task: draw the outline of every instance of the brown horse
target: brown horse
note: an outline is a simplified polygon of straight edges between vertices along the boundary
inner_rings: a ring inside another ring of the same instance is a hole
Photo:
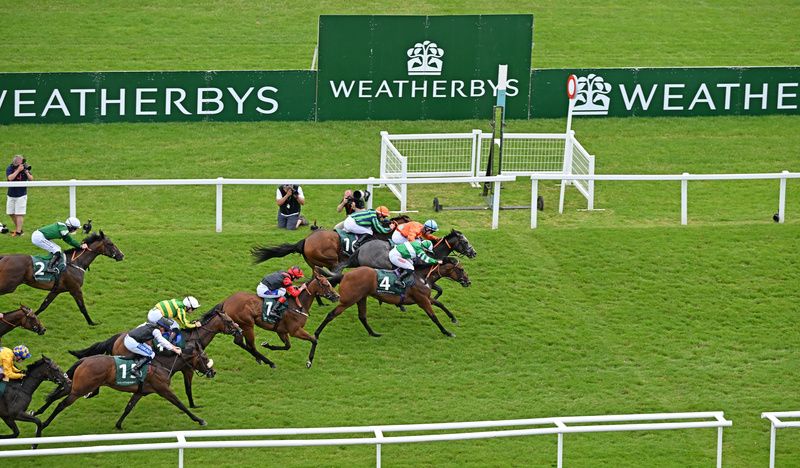
[[[0,337],[17,327],[21,327],[25,329],[30,330],[40,335],[45,335],[46,329],[43,324],[31,309],[24,305],[20,304],[20,308],[9,312],[5,312],[0,320]]]
[[[44,380],[48,380],[58,384],[60,388],[69,386],[69,380],[60,368],[49,358],[42,356],[42,358],[27,367],[25,377],[20,380],[9,382],[5,394],[0,400],[0,418],[13,430],[12,434],[0,435],[0,438],[16,438],[20,432],[15,421],[33,422],[37,425],[36,437],[40,436],[44,427],[40,420],[26,411],[31,401],[33,394]]]
[[[182,355],[164,356],[157,356],[151,363],[144,381],[142,385],[120,386],[116,384],[116,372],[114,356],[98,355],[80,359],[66,373],[72,380],[71,386],[59,387],[48,396],[45,403],[34,415],[40,414],[59,398],[66,396],[43,424],[43,430],[53,421],[56,416],[82,396],[91,397],[95,396],[102,385],[121,391],[133,393],[123,413],[115,425],[116,429],[122,429],[122,422],[142,397],[155,392],[180,409],[201,426],[205,426],[206,422],[192,413],[177,397],[170,387],[171,376],[187,367],[201,373],[208,378],[214,378],[213,360],[208,358],[201,346],[195,344],[186,346]]]
[[[182,331],[186,343],[198,342],[202,348],[206,349],[215,336],[219,333],[242,336],[242,329],[229,316],[219,310],[219,307],[214,307],[200,319],[201,326]],[[124,345],[124,339],[127,333],[121,332],[104,341],[95,343],[85,349],[68,352],[78,358],[101,354],[134,357]],[[185,366],[182,370],[186,395],[188,399],[190,408],[197,408],[193,400],[192,383],[194,373],[192,369]]]
[[[446,257],[441,265],[436,264],[431,266],[421,267],[415,271],[415,281],[403,297],[391,294],[378,294],[378,275],[375,269],[368,267],[360,267],[350,270],[342,275],[336,275],[330,279],[332,284],[339,284],[340,302],[325,318],[315,331],[314,336],[318,339],[325,326],[345,310],[354,304],[358,304],[359,319],[369,334],[376,337],[381,336],[372,329],[368,323],[367,316],[366,300],[369,295],[383,302],[394,304],[417,304],[429,317],[444,335],[454,337],[455,335],[443,327],[431,307],[431,290],[425,279],[429,282],[441,278],[451,279],[466,287],[471,284],[467,274],[456,258]]]
[[[123,260],[124,255],[101,230],[99,234],[94,233],[82,241],[89,246],[88,250],[76,249],[69,249],[64,252],[67,262],[67,268],[59,277],[56,285],[52,282],[37,282],[34,277],[34,267],[30,256],[22,254],[8,255],[0,255],[0,295],[14,292],[19,285],[24,284],[36,288],[50,291],[43,302],[36,311],[37,315],[44,311],[57,295],[69,291],[89,325],[97,325],[91,319],[85,306],[82,290],[85,272],[98,255],[108,256],[118,261]]]
[[[255,294],[246,292],[236,292],[217,306],[237,323],[242,328],[244,340],[237,336],[234,342],[255,357],[257,362],[266,364],[273,368],[275,364],[255,349],[255,341],[254,326],[273,331],[277,333],[284,345],[280,346],[273,346],[265,342],[261,345],[272,350],[288,350],[291,346],[289,337],[291,336],[311,342],[310,358],[306,365],[310,367],[317,343],[316,337],[312,336],[303,328],[308,318],[308,312],[315,297],[322,296],[332,301],[337,301],[339,297],[326,277],[321,274],[318,268],[315,268],[311,279],[301,286],[301,292],[297,299],[300,303],[300,308],[291,297],[287,302],[288,306],[281,319],[275,324],[264,321],[261,312],[263,299]]]

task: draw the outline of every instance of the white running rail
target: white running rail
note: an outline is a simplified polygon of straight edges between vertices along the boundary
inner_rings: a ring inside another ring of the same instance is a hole
[[[786,411],[782,412],[766,412],[762,413],[761,417],[769,420],[771,425],[770,434],[770,444],[769,467],[774,468],[775,466],[776,431],[779,428],[789,428],[791,427],[800,428],[800,420],[790,421],[783,421],[782,418],[800,419],[800,411]]]
[[[87,444],[92,442],[169,440],[169,442],[150,442],[134,444],[104,445],[88,445],[54,448],[0,450],[0,458],[29,457],[134,451],[178,450],[178,467],[183,468],[184,449],[245,448],[371,445],[376,446],[376,467],[381,467],[381,445],[395,444],[545,435],[557,435],[557,467],[563,467],[563,439],[565,434],[600,432],[643,431],[717,428],[716,467],[721,468],[723,428],[732,426],[732,421],[725,419],[723,412],[708,412],[612,415],[523,419],[510,420],[400,425],[312,428],[208,430],[204,431],[179,431],[144,433],[87,435],[12,439],[0,440],[0,448],[17,445],[40,444]],[[364,434],[368,436],[353,438],[323,438],[269,439],[270,436],[319,435],[324,434]],[[418,435],[386,436],[392,432],[435,432],[490,428],[504,428],[517,427],[516,429],[439,433]],[[261,439],[189,441],[193,439],[229,438],[231,437],[257,437]]]

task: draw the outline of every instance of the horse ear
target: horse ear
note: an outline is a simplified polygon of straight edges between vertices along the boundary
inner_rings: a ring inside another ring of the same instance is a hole
[[[101,230],[99,231],[100,235],[100,238],[105,238],[105,236],[103,230]]]

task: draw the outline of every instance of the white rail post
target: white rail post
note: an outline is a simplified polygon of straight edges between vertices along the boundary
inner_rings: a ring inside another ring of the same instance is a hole
[[[471,175],[476,177],[481,175],[480,172],[480,161],[479,154],[481,137],[482,131],[478,129],[473,129],[472,132],[471,164]],[[477,188],[479,184],[473,182],[472,186]]]
[[[681,225],[687,225],[688,219],[688,180],[684,178],[685,179],[681,179]],[[683,176],[687,176],[690,174],[684,171]]]
[[[498,229],[499,221],[500,198],[501,182],[496,180],[494,183],[494,188],[492,208],[492,229]]]
[[[376,443],[376,468],[380,468],[381,466],[381,445],[380,443]],[[379,429],[374,429],[374,433],[376,438],[378,439],[382,439],[383,438],[383,434],[381,430]]]
[[[717,468],[722,468],[722,447],[723,429],[722,427],[718,427],[718,431],[717,452]]]
[[[780,181],[779,202],[779,209],[778,214],[779,218],[778,223],[784,223],[785,208],[786,188],[786,179],[785,175],[790,171],[785,170],[781,172],[785,177],[781,177]]]
[[[386,178],[386,157],[387,147],[386,142],[388,139],[388,131],[380,131],[381,139],[380,157],[380,161],[379,178]]]
[[[374,184],[370,182],[367,186],[367,191],[368,191],[370,195],[368,200],[367,201],[367,209],[372,209],[373,205],[372,202],[373,199],[372,194],[374,186]],[[369,177],[369,179],[374,179],[374,177]]]
[[[178,468],[183,468],[184,466],[184,450],[182,447],[178,449],[179,453],[178,462]],[[184,444],[186,443],[185,435],[181,434],[177,434],[176,437],[179,443]]]
[[[592,180],[588,180],[588,190],[589,194],[588,201],[588,210],[590,211],[594,210],[594,189],[595,183],[594,179],[590,179]],[[591,175],[595,175],[595,155],[590,155],[588,160],[589,164],[589,168],[588,173]]]
[[[69,207],[70,217],[76,217],[76,185],[69,185]],[[71,179],[71,183],[76,183],[76,179]]]
[[[402,182],[401,187],[401,204],[400,211],[404,214],[407,210],[407,192],[408,184]],[[404,158],[401,163],[401,175],[403,179],[407,179],[408,175],[407,165],[408,159]]]
[[[559,431],[558,436],[557,461],[557,468],[563,468],[563,433]],[[561,421],[554,421],[557,427],[561,429],[565,429],[566,425]]]
[[[774,421],[770,420],[771,427],[770,432],[770,454],[769,467],[774,468],[775,464],[775,456],[776,434],[776,429]]]
[[[532,183],[531,190],[531,212],[530,229],[537,229],[537,220],[538,212],[537,214],[538,206],[537,208],[538,190],[538,179],[534,179],[532,175],[531,182]]]
[[[222,232],[222,211],[223,203],[222,199],[223,191],[223,186],[222,182],[224,177],[218,177],[216,187],[216,232]]]

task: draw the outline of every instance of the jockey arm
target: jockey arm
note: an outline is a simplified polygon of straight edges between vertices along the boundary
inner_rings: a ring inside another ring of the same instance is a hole
[[[22,378],[24,375],[20,370],[15,367],[13,357],[13,353],[10,348],[5,348],[1,354],[0,352],[0,363],[7,379],[11,379],[13,380]]]
[[[382,234],[386,234],[390,232],[391,228],[388,224],[386,225],[380,222],[380,221],[377,216],[372,219],[372,224],[375,231]]]
[[[154,329],[152,333],[154,338],[160,345],[166,349],[169,349],[177,353],[180,349],[176,346],[171,343],[163,337],[162,333],[158,329]]]
[[[180,328],[191,329],[198,327],[199,322],[195,321],[191,321],[186,315],[185,309],[179,309],[174,319],[180,324]]]
[[[432,234],[428,233],[427,233],[423,230],[421,233],[421,237],[425,238],[423,239],[431,240],[432,242],[436,242],[440,240],[440,238]]]
[[[65,234],[61,237],[63,241],[75,248],[84,248],[82,247],[86,244],[82,244],[73,238],[68,234],[69,233]]]

